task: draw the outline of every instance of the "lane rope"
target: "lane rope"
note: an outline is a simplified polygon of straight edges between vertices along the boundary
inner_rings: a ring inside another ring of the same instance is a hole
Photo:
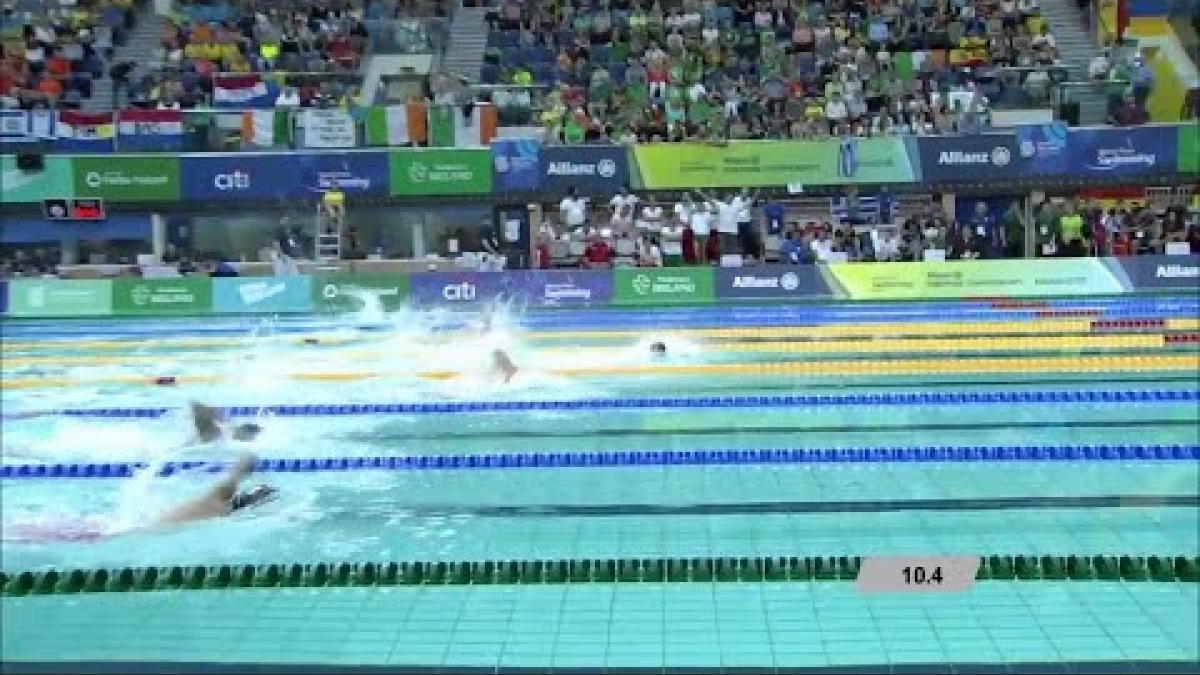
[[[662,397],[556,400],[530,400],[420,403],[282,404],[225,407],[219,409],[230,417],[287,416],[339,416],[393,414],[449,414],[469,412],[495,412],[612,409],[701,409],[759,407],[893,406],[910,405],[975,405],[1049,403],[1174,403],[1200,400],[1200,390],[1076,390],[912,393],[908,392],[832,395],[778,395],[699,397]],[[4,413],[2,419],[14,420],[42,416],[57,416],[95,418],[160,418],[176,410],[168,407],[121,407],[117,408],[71,408],[43,411]]]
[[[765,376],[799,375],[803,376],[842,377],[850,375],[890,375],[925,374],[933,372],[957,373],[1105,372],[1200,371],[1200,353],[1174,355],[1053,357],[986,357],[958,356],[954,358],[833,360],[786,362],[619,366],[548,368],[542,372],[565,377],[634,376],[758,375]],[[5,380],[6,389],[21,389],[102,385],[169,386],[237,381],[236,377],[221,375],[164,376],[124,375],[84,378],[60,378],[42,377]],[[451,380],[468,373],[456,370],[427,370],[423,371],[344,371],[281,373],[278,377],[298,381],[327,382],[351,382],[382,378],[399,379],[413,377],[434,380]]]
[[[259,589],[301,587],[364,587],[414,585],[564,584],[586,583],[849,582],[856,580],[866,558],[843,556],[552,559],[338,563],[242,564],[39,570],[0,575],[0,594],[10,597],[91,593]],[[1035,582],[1040,581],[1116,581],[1174,583],[1200,582],[1200,557],[1176,555],[980,555],[975,581]]]
[[[580,468],[684,465],[689,466],[789,464],[871,463],[1106,461],[1170,461],[1191,462],[1200,459],[1200,445],[1127,445],[879,447],[720,449],[679,451],[628,451],[399,456],[270,459],[258,461],[255,471],[269,473],[308,473],[377,470],[385,471]],[[128,478],[149,466],[143,462],[110,462],[105,463],[24,464],[0,466],[0,479],[105,478]],[[232,467],[228,462],[198,461],[164,462],[155,474],[160,477],[195,471],[217,473]]]

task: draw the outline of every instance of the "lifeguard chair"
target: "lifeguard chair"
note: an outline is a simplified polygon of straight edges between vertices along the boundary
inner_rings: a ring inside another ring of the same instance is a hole
[[[345,219],[345,195],[340,189],[334,188],[323,193],[321,201],[317,207],[317,230],[315,258],[321,262],[341,260],[341,250]]]

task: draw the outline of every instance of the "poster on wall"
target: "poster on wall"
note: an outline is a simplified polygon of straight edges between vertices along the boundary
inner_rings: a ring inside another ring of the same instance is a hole
[[[356,146],[355,120],[348,112],[340,110],[306,109],[301,116],[302,136],[302,146],[312,148],[351,148]]]

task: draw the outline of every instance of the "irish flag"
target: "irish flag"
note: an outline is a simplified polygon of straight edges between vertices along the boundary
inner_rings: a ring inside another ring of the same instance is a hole
[[[498,116],[495,106],[491,104],[471,104],[463,106],[447,105],[430,106],[428,116],[428,125],[429,147],[474,147],[487,146],[496,135],[498,124]]]
[[[61,110],[59,116],[56,132],[55,148],[59,149],[89,152],[107,152],[112,150],[115,131],[113,120],[113,113],[87,113],[71,110]]]
[[[286,109],[252,109],[241,112],[241,129],[243,146],[265,148],[289,144],[291,139],[291,117]]]
[[[224,75],[216,77],[213,84],[213,101],[214,107],[258,108],[263,107],[273,107],[278,93],[278,87],[265,81],[257,74],[245,75]]]
[[[422,145],[427,140],[426,125],[426,106],[421,103],[410,103],[405,105],[389,106],[375,106],[368,109],[365,120],[366,141],[368,145],[381,146]]]

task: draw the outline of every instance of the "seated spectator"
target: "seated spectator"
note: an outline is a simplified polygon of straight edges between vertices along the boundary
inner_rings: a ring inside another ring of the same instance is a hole
[[[581,261],[581,266],[590,269],[599,269],[611,267],[613,254],[612,250],[604,239],[598,235],[594,235],[586,248]]]

